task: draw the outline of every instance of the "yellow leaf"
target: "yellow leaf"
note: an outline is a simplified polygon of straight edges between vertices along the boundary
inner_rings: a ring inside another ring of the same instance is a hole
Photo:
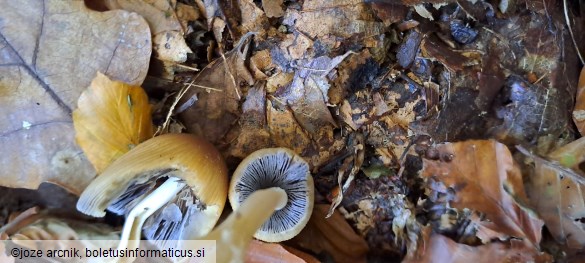
[[[109,164],[141,142],[153,137],[153,127],[151,119],[151,111],[147,95],[141,87],[133,86],[120,82],[111,80],[103,74],[99,72],[86,91],[83,92],[78,101],[78,107],[73,113],[73,119],[77,142],[98,173],[104,170]]]

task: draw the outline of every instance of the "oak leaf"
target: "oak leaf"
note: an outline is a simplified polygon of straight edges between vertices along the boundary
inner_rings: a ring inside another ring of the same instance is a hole
[[[0,158],[0,166],[4,167],[0,177],[0,184],[9,187],[36,188],[44,181],[56,183],[75,193],[80,193],[94,176],[95,172],[75,142],[71,114],[79,96],[99,71],[113,78],[137,85],[145,79],[151,52],[150,32],[146,21],[136,14],[123,11],[94,12],[86,8],[83,1],[37,0],[15,1],[0,0],[0,77],[0,132],[0,149],[11,149],[4,158]]]

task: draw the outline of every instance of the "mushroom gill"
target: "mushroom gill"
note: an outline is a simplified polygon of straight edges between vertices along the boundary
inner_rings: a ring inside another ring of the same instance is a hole
[[[272,215],[260,228],[254,236],[258,239],[269,242],[280,242],[294,237],[306,224],[312,212],[314,194],[313,181],[308,164],[291,150],[284,148],[271,148],[256,151],[242,161],[234,173],[230,186],[229,197],[230,203],[235,210],[255,191],[276,187],[284,190],[288,199],[286,205],[275,211]]]
[[[185,134],[166,134],[151,139],[137,146],[116,160],[83,191],[77,204],[78,210],[86,214],[98,217],[104,216],[106,208],[118,214],[127,216],[138,206],[150,209],[147,213],[138,214],[144,222],[144,234],[149,239],[154,241],[160,247],[168,247],[176,245],[164,241],[169,239],[178,240],[196,239],[208,233],[216,223],[223,209],[227,193],[227,169],[221,155],[211,144],[196,136]],[[156,191],[163,186],[164,191]]]

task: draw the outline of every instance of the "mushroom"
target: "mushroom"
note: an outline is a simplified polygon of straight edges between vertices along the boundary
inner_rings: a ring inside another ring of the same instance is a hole
[[[224,221],[215,229],[202,239],[207,240],[216,240],[215,250],[217,262],[243,262],[247,248],[254,234],[271,216],[276,211],[286,205],[288,199],[285,191],[279,187],[265,188],[254,192]],[[215,251],[209,251],[211,254]]]
[[[238,208],[253,192],[263,189],[269,189],[264,200],[279,200],[282,196],[286,197],[286,202],[281,203],[267,221],[263,223],[253,237],[266,242],[281,242],[292,238],[298,234],[307,223],[312,213],[314,197],[314,186],[308,163],[291,150],[284,148],[269,148],[256,151],[244,159],[237,168],[232,177],[229,188],[229,200],[232,207],[235,211],[243,211]],[[256,211],[273,210],[263,207],[270,202],[261,201],[252,206]]]
[[[166,134],[151,139],[140,144],[116,160],[91,182],[81,195],[77,204],[77,210],[92,216],[103,217],[106,209],[121,215],[126,215],[127,221],[123,229],[121,247],[125,246],[124,241],[140,239],[140,230],[144,229],[145,236],[159,247],[166,248],[177,245],[166,240],[191,240],[199,238],[210,232],[219,218],[224,206],[227,194],[227,168],[220,154],[211,144],[196,136],[185,134]]]

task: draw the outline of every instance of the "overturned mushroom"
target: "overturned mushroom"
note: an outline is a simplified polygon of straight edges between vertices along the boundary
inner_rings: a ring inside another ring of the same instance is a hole
[[[306,224],[312,213],[314,194],[313,180],[307,162],[290,150],[285,148],[271,148],[257,151],[245,158],[240,164],[234,173],[229,188],[229,201],[234,210],[239,211],[239,207],[253,192],[263,189],[270,189],[265,199],[273,199],[278,200],[284,191],[287,200],[284,206],[279,207],[254,235],[257,239],[268,242],[278,242],[290,239],[299,233]],[[259,211],[266,209],[259,204],[255,209]]]
[[[125,224],[122,240],[140,238],[140,225],[145,221],[143,229],[147,239],[154,240],[159,247],[167,248],[178,244],[167,243],[167,240],[189,240],[196,239],[208,233],[216,223],[223,209],[227,193],[227,169],[219,152],[210,144],[201,138],[186,134],[166,134],[151,139],[138,145],[115,161],[83,191],[77,204],[78,210],[86,214],[98,217],[104,216],[106,209],[136,221]]]

